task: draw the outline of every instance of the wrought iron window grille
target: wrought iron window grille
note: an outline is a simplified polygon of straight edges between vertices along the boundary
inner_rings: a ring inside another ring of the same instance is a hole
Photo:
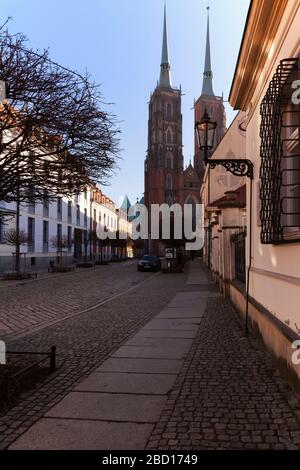
[[[289,58],[281,61],[265,95],[260,107],[261,121],[260,134],[261,140],[260,157],[261,155],[260,178],[261,182],[260,191],[261,208],[260,212],[261,226],[261,244],[273,244],[286,243],[290,241],[299,241],[300,237],[300,105],[293,103],[292,98],[294,91],[292,85],[295,80],[300,79],[300,58]]]

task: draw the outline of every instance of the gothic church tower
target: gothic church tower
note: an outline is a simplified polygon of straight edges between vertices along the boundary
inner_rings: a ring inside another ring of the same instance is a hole
[[[145,204],[150,214],[151,204],[161,204],[166,203],[170,206],[175,203],[184,204],[184,178],[183,169],[182,136],[181,91],[180,89],[173,88],[171,78],[171,68],[169,60],[168,41],[166,13],[166,8],[165,6],[164,16],[162,57],[160,71],[160,78],[156,88],[151,96],[149,106],[148,137],[148,148],[145,163]],[[163,246],[158,247],[154,242],[149,250],[158,254],[162,254]]]
[[[226,116],[223,101],[223,97],[216,96],[214,92],[213,81],[213,75],[211,63],[210,36],[209,11],[210,7],[207,7],[208,14],[207,15],[207,23],[206,44],[205,59],[202,90],[201,95],[195,103],[194,107],[195,115],[195,122],[200,121],[206,109],[212,121],[216,121],[217,123],[215,142],[215,149],[222,139],[226,131]],[[205,172],[203,152],[199,150],[197,143],[196,134],[195,137],[195,142],[194,165],[201,183]]]

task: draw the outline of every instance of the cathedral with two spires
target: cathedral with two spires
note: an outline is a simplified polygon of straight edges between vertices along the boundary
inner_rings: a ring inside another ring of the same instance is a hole
[[[151,213],[151,205],[165,203],[171,206],[176,203],[181,205],[188,204],[200,204],[200,189],[205,170],[203,154],[198,148],[195,140],[194,163],[190,163],[188,167],[184,168],[182,133],[182,117],[181,106],[182,90],[173,87],[171,77],[171,68],[169,57],[166,11],[165,6],[164,16],[162,56],[160,71],[160,77],[156,88],[150,96],[148,130],[148,145],[144,171],[145,175],[145,187],[144,198],[146,206]],[[211,64],[209,18],[209,7],[208,7],[205,59],[202,90],[200,97],[194,102],[194,116],[195,122],[201,119],[206,108],[211,119],[217,123],[215,146],[220,142],[226,130],[226,118],[223,97],[215,95],[213,87],[213,76]],[[162,254],[163,246],[155,243],[151,251]]]

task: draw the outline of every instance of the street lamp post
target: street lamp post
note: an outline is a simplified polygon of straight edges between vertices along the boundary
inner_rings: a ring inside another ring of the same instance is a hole
[[[209,153],[212,149],[214,145],[215,132],[217,127],[217,123],[211,120],[206,109],[202,118],[202,119],[195,124],[195,128],[199,149],[203,151],[205,165],[208,165],[209,169],[214,169],[220,165],[235,176],[247,176],[250,180],[250,211],[249,216],[250,220],[249,233],[249,259],[247,275],[246,311],[245,318],[245,331],[248,335],[248,324],[249,302],[249,284],[252,259],[252,209],[253,177],[253,163],[247,159],[218,159],[210,158]],[[210,235],[210,218],[208,229]],[[210,267],[210,252],[209,254],[209,269]],[[210,238],[209,240],[209,246],[210,244]]]

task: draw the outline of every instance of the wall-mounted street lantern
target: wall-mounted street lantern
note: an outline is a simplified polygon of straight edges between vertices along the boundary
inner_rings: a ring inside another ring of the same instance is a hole
[[[247,272],[246,304],[245,325],[245,331],[248,335],[249,296],[250,274],[252,262],[252,201],[253,163],[247,159],[210,159],[210,152],[213,148],[214,144],[215,132],[217,127],[217,123],[211,120],[206,109],[205,110],[204,115],[200,121],[195,123],[195,129],[199,148],[203,151],[205,165],[208,165],[210,169],[214,169],[220,165],[235,176],[245,176],[250,178],[250,211],[249,218],[250,222],[249,233],[249,260]],[[209,268],[210,266],[210,254],[211,232],[211,221],[209,217],[208,229],[209,235],[209,245],[208,249],[209,253]]]
[[[213,147],[215,138],[215,133],[217,126],[216,122],[211,121],[206,109],[201,121],[196,123],[196,131],[197,141],[199,148],[203,151],[205,164],[207,163],[209,156],[209,151],[211,151]]]
[[[203,151],[204,155],[204,161],[205,165],[208,165],[210,169],[214,169],[216,166],[221,165],[229,172],[236,176],[246,176],[253,180],[253,164],[250,160],[246,159],[210,159],[209,154],[212,149],[214,145],[215,133],[217,127],[217,123],[211,120],[206,109],[205,110],[204,115],[200,121],[195,124],[196,135],[199,148]]]

